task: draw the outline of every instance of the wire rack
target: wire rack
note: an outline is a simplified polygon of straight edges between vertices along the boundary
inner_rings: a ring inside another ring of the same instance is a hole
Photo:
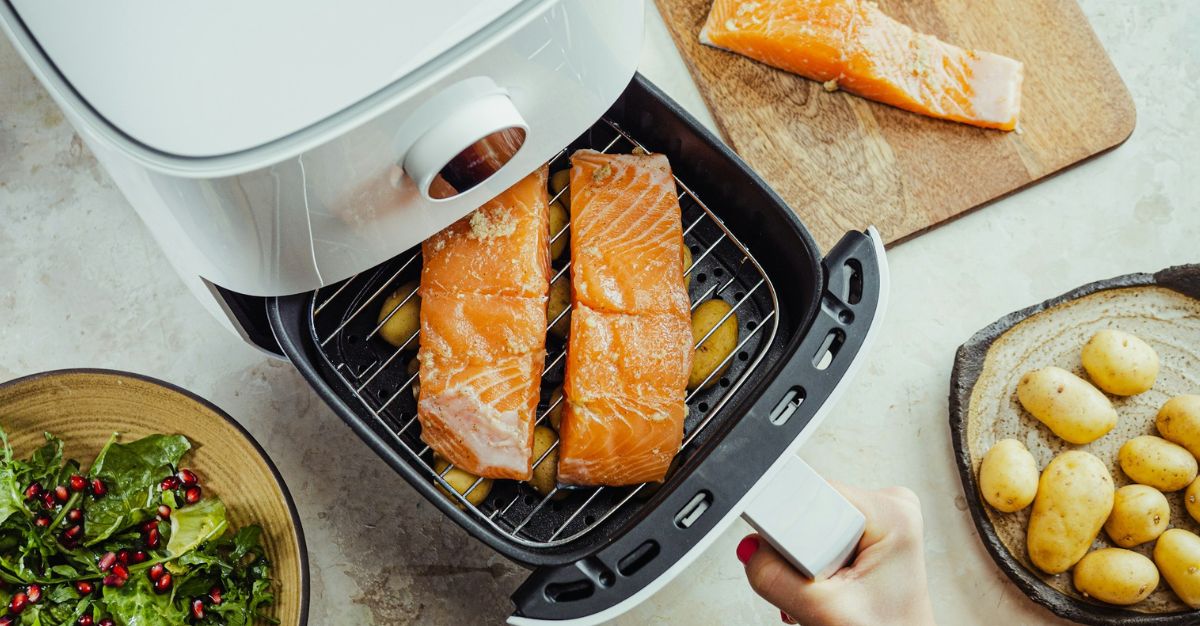
[[[517,544],[533,548],[550,548],[574,541],[621,514],[630,514],[661,485],[650,483],[627,487],[556,487],[542,494],[528,484],[514,481],[497,481],[481,501],[476,490],[486,490],[483,478],[454,488],[449,481],[454,467],[435,461],[433,451],[421,441],[414,392],[419,383],[414,364],[419,331],[394,347],[379,336],[381,328],[417,295],[414,291],[396,300],[387,312],[381,310],[388,298],[420,277],[420,247],[377,267],[317,291],[311,299],[311,329],[320,353],[344,390],[358,402],[368,418],[390,434],[395,448],[414,463],[459,506]],[[778,304],[774,287],[759,263],[710,208],[676,176],[685,242],[692,254],[692,265],[686,270],[693,310],[706,299],[721,298],[732,308],[712,329],[734,316],[738,326],[738,345],[704,382],[687,395],[688,412],[683,443],[675,461],[685,458],[705,437],[707,427],[758,366],[778,329]],[[551,172],[568,168],[569,153],[585,147],[611,153],[645,151],[644,147],[615,123],[603,119],[549,162]],[[559,388],[565,359],[565,343],[550,333],[536,424],[545,424],[563,400]],[[569,271],[569,258],[556,262],[552,274],[555,281]],[[554,456],[557,441],[533,462],[535,469]],[[569,236],[569,223],[552,236],[552,243]],[[549,321],[549,329],[569,315],[569,308]],[[710,331],[696,342],[697,347],[714,332]],[[551,198],[557,202],[562,191]]]

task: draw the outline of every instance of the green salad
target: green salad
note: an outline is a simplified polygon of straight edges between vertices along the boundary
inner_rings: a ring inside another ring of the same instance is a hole
[[[63,458],[63,441],[46,432],[45,443],[26,460],[16,458],[4,432],[0,431],[0,625],[154,626],[192,624],[240,626],[273,621],[262,614],[273,601],[270,566],[260,542],[261,528],[253,525],[234,530],[227,522],[225,507],[219,499],[205,494],[199,476],[179,463],[192,445],[181,435],[155,435],[122,444],[115,433],[86,471],[77,461]]]

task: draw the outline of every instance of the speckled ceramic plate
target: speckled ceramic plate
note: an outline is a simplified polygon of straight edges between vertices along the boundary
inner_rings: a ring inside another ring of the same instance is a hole
[[[978,465],[991,445],[1005,437],[1024,442],[1042,468],[1063,449],[1083,449],[1107,463],[1117,487],[1130,483],[1117,464],[1117,450],[1127,440],[1140,434],[1155,434],[1154,419],[1159,407],[1170,397],[1185,393],[1200,393],[1200,264],[1170,268],[1154,274],[1133,274],[1093,283],[1003,318],[976,333],[957,351],[950,389],[950,422],[956,462],[970,511],[983,543],[1002,570],[1031,598],[1062,617],[1087,624],[1196,624],[1200,614],[1183,605],[1163,582],[1146,600],[1132,607],[1117,607],[1088,600],[1074,588],[1070,572],[1053,576],[1042,573],[1030,564],[1024,540],[1030,509],[1008,515],[992,509],[981,499],[977,482]],[[1093,333],[1106,327],[1128,331],[1151,344],[1160,356],[1160,373],[1153,390],[1129,398],[1111,397],[1120,417],[1117,426],[1102,439],[1077,447],[1063,441],[1021,408],[1015,393],[1020,376],[1031,370],[1055,364],[1087,379],[1080,363],[1080,350]],[[1200,533],[1200,526],[1186,514],[1181,493],[1167,494],[1172,510],[1172,525]],[[1092,548],[1111,546],[1102,530]],[[1135,548],[1149,557],[1154,542]]]
[[[233,527],[253,523],[263,526],[263,546],[273,568],[275,603],[270,614],[284,626],[307,625],[308,591],[307,555],[302,530],[292,499],[277,469],[247,431],[218,407],[178,387],[140,375],[104,370],[63,370],[33,375],[0,384],[0,420],[17,455],[25,456],[42,442],[42,432],[51,432],[64,440],[66,456],[86,463],[98,453],[114,431],[126,442],[155,433],[183,434],[194,446],[183,460],[203,478],[205,491],[218,495],[228,507],[228,517]]]

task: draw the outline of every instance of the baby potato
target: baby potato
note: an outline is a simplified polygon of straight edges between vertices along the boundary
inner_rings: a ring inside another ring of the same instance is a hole
[[[558,450],[557,448],[547,455],[533,470],[533,475],[528,482],[537,492],[544,496],[549,495],[555,488],[557,484]],[[534,430],[534,437],[532,461],[537,462],[547,450],[558,441],[558,435],[548,427],[538,425]]]
[[[563,397],[563,389],[561,385],[552,390],[550,401],[551,408],[547,418],[555,431],[561,431],[561,420],[566,401]]]
[[[409,361],[406,367],[406,371],[409,376],[417,375],[419,371],[419,358],[415,357]],[[411,388],[415,400],[419,400],[420,396],[420,380],[417,378],[412,381]]]
[[[692,312],[693,341],[699,341],[708,336],[695,352],[687,386],[690,391],[703,385],[705,389],[714,385],[727,370],[732,360],[726,360],[736,347],[738,338],[738,322],[736,313],[731,313],[732,306],[720,299],[712,299],[702,303]],[[719,321],[720,325],[710,336],[708,334]],[[721,321],[728,314],[728,318]]]
[[[1163,577],[1179,599],[1192,608],[1200,608],[1200,537],[1186,530],[1172,527],[1163,533],[1154,546],[1153,559]]]
[[[1018,400],[1027,411],[1044,424],[1057,436],[1072,444],[1085,444],[1100,438],[1114,427],[1117,421],[1117,414],[1108,398],[1086,381],[1061,368],[1051,366],[1027,373],[1020,380],[1017,389]]]
[[[570,209],[570,193],[569,189],[560,195],[558,193],[569,187],[570,177],[570,168],[554,172],[550,177],[550,194],[551,198],[558,196],[557,201],[561,202],[564,207]]]
[[[1073,573],[1075,587],[1086,596],[1114,605],[1132,605],[1144,599],[1158,586],[1159,572],[1152,560],[1139,553],[1121,548],[1105,548],[1088,553],[1077,563]]]
[[[551,239],[550,250],[552,259],[558,259],[569,246],[570,234],[567,228],[569,221],[569,214],[560,201],[554,201],[549,206],[549,234]]]
[[[479,477],[456,467],[447,472],[442,477],[452,488],[460,494],[466,494],[465,498],[472,504],[477,506],[484,501],[490,492],[493,483],[492,479],[484,478],[478,485],[471,489]],[[435,457],[434,471],[440,475],[449,465],[448,461],[440,457]],[[439,484],[437,484],[439,490],[449,498],[453,500],[458,507],[462,508],[462,504]]]
[[[1159,437],[1144,435],[1132,439],[1123,444],[1118,453],[1119,464],[1126,475],[1135,482],[1153,487],[1165,492],[1176,491],[1184,488],[1197,478],[1197,460],[1184,448]]]
[[[1013,512],[1021,510],[1033,502],[1038,488],[1039,473],[1033,455],[1016,439],[1003,439],[992,446],[984,456],[979,471],[980,488],[984,498],[991,506],[1003,512]]]
[[[1195,479],[1188,487],[1185,492],[1184,497],[1185,508],[1191,518],[1200,523],[1200,478]]]
[[[1159,358],[1153,348],[1137,337],[1119,330],[1106,329],[1096,332],[1084,346],[1081,355],[1082,365],[1094,383],[1101,389],[1114,395],[1127,396],[1138,394],[1149,390],[1155,382],[1159,368]]]
[[[1156,428],[1163,438],[1185,448],[1195,456],[1200,457],[1200,395],[1182,395],[1169,399],[1160,409],[1156,418]]]
[[[1105,531],[1114,543],[1123,548],[1130,548],[1156,539],[1167,527],[1170,522],[1170,506],[1165,496],[1158,490],[1145,485],[1135,484],[1122,487],[1116,491],[1112,511],[1104,526]]]
[[[690,287],[691,274],[689,272],[693,263],[693,256],[689,247],[685,245],[683,246],[682,263],[682,267],[684,274],[685,287]]]
[[[568,273],[565,272],[551,283],[547,305],[547,321],[551,323],[550,333],[562,339],[566,339],[569,335],[570,323],[570,315],[569,311],[558,320],[559,316],[571,306],[571,285]]]
[[[1077,450],[1068,450],[1055,457],[1042,472],[1027,530],[1027,547],[1030,559],[1035,566],[1048,574],[1056,574],[1066,571],[1085,555],[1112,510],[1114,497],[1113,481],[1104,463],[1089,453]]]
[[[378,334],[390,344],[396,347],[402,347],[420,328],[420,296],[412,293],[417,290],[419,285],[417,281],[409,281],[398,288],[384,301],[377,318],[377,324],[382,323]],[[407,347],[416,348],[419,344],[419,338]],[[403,306],[391,313],[402,301]],[[406,302],[404,301],[411,293],[412,297]]]

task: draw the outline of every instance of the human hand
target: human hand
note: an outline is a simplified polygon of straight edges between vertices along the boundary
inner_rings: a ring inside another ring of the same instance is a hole
[[[737,557],[743,562],[750,585],[759,595],[780,609],[785,622],[807,626],[842,626],[886,624],[923,626],[935,624],[927,585],[923,544],[923,526],[919,498],[908,488],[895,487],[874,491],[836,483],[831,483],[849,501],[864,514],[867,522],[853,562],[827,579],[815,581],[805,577],[758,535],[748,535],[737,546]]]

